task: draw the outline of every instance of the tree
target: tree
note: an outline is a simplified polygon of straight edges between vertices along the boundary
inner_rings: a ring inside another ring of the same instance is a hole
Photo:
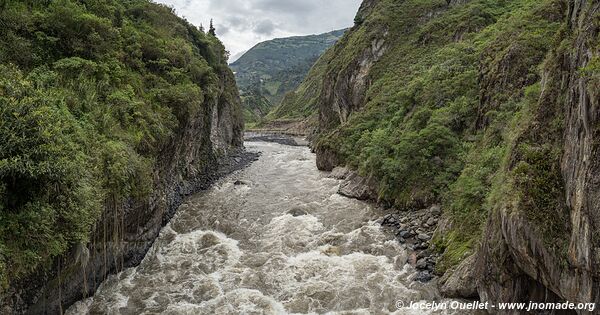
[[[209,34],[213,36],[216,36],[216,31],[213,24],[213,20],[211,18],[208,34]]]

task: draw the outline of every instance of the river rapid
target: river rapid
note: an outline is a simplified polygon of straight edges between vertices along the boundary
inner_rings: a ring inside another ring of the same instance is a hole
[[[260,159],[245,169],[222,179],[211,188],[187,199],[170,223],[163,228],[158,238],[140,265],[109,277],[100,287],[95,295],[72,306],[66,314],[377,314],[467,314],[463,311],[450,312],[445,310],[429,311],[396,308],[398,303],[440,300],[434,281],[427,284],[411,281],[416,272],[407,262],[407,253],[393,236],[383,232],[379,224],[384,213],[372,204],[337,195],[339,181],[316,169],[314,156],[307,147],[296,147],[264,142],[246,142],[247,150],[263,152]]]

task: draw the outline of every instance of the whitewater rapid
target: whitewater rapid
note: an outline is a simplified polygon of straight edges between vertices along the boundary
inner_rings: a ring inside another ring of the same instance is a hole
[[[383,232],[378,221],[384,214],[372,204],[347,198],[337,194],[339,181],[316,169],[314,155],[305,147],[295,147],[263,142],[246,142],[247,150],[263,152],[260,159],[247,168],[222,179],[212,188],[189,198],[180,208],[170,223],[163,228],[158,238],[140,265],[109,277],[93,297],[80,301],[68,309],[67,314],[364,314],[465,314],[464,312],[428,311],[396,308],[399,302],[407,305],[412,301],[440,301],[435,282],[424,284],[410,280],[417,271],[406,264],[407,253],[393,237]]]

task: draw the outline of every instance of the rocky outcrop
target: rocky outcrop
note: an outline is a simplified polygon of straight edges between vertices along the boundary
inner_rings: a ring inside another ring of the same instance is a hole
[[[330,178],[336,178],[334,179],[344,180],[349,176],[351,172],[348,168],[344,167],[335,167],[331,172],[329,175]]]
[[[41,270],[29,278],[13,284],[0,298],[0,314],[59,314],[76,301],[92,295],[101,282],[110,274],[138,264],[152,244],[161,229],[172,217],[185,196],[208,187],[216,178],[241,166],[250,159],[243,151],[243,125],[239,98],[232,73],[226,69],[221,74],[221,93],[216,99],[207,99],[199,112],[182,123],[168,145],[161,150],[154,171],[154,190],[146,200],[107,201],[102,218],[98,221],[90,243],[77,245],[66,255],[57,259],[49,270]]]
[[[372,11],[376,5],[379,1],[380,0],[364,0],[361,4],[358,11],[355,19],[357,22],[360,21],[364,21],[364,20]]]
[[[339,165],[340,160],[335,152],[325,147],[321,146],[317,146],[315,149],[316,157],[316,162],[318,170],[327,171],[332,171],[335,167]]]
[[[376,181],[372,178],[366,178],[361,176],[355,172],[350,172],[345,178],[341,184],[339,188],[338,193],[344,196],[361,200],[377,200],[377,185]]]
[[[386,44],[387,29],[380,32],[365,45],[358,47],[348,43],[353,37],[358,36],[362,21],[373,11],[380,1],[371,0],[363,2],[355,19],[357,24],[351,29],[344,36],[329,53],[329,59],[335,63],[330,62],[322,83],[321,92],[318,96],[318,127],[315,132],[316,136],[310,138],[315,141],[315,150],[317,157],[317,166],[320,170],[329,171],[340,164],[341,160],[335,151],[319,143],[317,138],[347,121],[351,113],[359,110],[364,105],[366,93],[371,83],[369,76],[371,69],[378,60],[382,58],[387,48]],[[349,54],[354,57],[348,60],[342,56]],[[337,59],[345,59],[348,63],[339,63]]]
[[[444,296],[452,298],[478,298],[477,285],[477,277],[478,275],[475,271],[474,267],[476,260],[476,255],[471,255],[460,263],[456,268],[444,274],[439,282],[440,292]]]
[[[561,263],[560,259],[544,245],[541,235],[534,232],[535,228],[519,217],[509,215],[505,212],[500,212],[491,217],[481,250],[478,254],[479,261],[472,267],[476,268],[478,293],[482,301],[493,303],[513,301],[556,302],[566,301],[573,302],[593,302],[588,298],[576,297],[577,293],[588,291],[593,288],[587,286],[579,287],[580,281],[593,282],[593,278],[582,278],[575,269]],[[506,314],[521,314],[516,311]],[[573,294],[564,294],[569,290]]]
[[[328,130],[347,121],[351,113],[360,109],[363,105],[366,92],[371,83],[368,76],[372,67],[383,55],[386,49],[385,42],[385,38],[388,32],[383,32],[380,38],[373,39],[368,47],[359,52],[355,59],[339,71],[332,71],[327,74],[324,80],[324,88],[319,100],[319,125],[320,131]]]
[[[558,145],[563,153],[561,160],[561,175],[564,186],[564,201],[570,218],[569,233],[560,237],[569,239],[564,248],[551,245],[553,239],[542,232],[538,222],[533,222],[520,212],[505,206],[495,210],[488,222],[478,264],[481,274],[479,292],[482,299],[489,302],[530,300],[539,301],[600,302],[600,276],[599,272],[600,256],[599,240],[596,232],[600,227],[600,143],[598,82],[582,74],[581,70],[587,67],[592,59],[600,56],[598,44],[600,3],[596,1],[577,0],[569,2],[568,17],[568,27],[572,36],[565,39],[568,48],[554,52],[557,65],[546,70],[544,74],[541,99],[542,107],[536,119],[541,122],[532,127],[531,134],[539,134],[545,127],[545,110],[555,103],[564,118],[563,136]]]
[[[600,229],[600,96],[600,82],[584,77],[579,71],[587,66],[593,58],[600,58],[599,38],[600,28],[598,21],[600,14],[600,3],[596,1],[575,1],[570,8],[570,25],[577,35],[572,53],[566,55],[568,74],[564,79],[569,82],[565,107],[566,124],[565,131],[564,154],[561,167],[566,189],[566,201],[571,211],[571,219],[572,231],[568,251],[569,263],[578,270],[581,277],[577,287],[583,290],[576,295],[580,298],[599,302],[600,294],[593,280],[598,280],[600,260],[600,240],[596,232]]]
[[[345,167],[334,167],[329,177],[342,180],[338,190],[338,194],[351,198],[362,200],[370,200],[374,201],[378,199],[377,188],[377,183],[374,178],[365,178],[356,172]]]

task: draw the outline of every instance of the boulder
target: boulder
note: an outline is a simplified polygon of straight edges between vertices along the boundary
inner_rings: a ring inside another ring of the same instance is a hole
[[[332,178],[343,180],[347,178],[349,176],[350,172],[346,167],[335,167],[332,171],[329,177]]]
[[[467,258],[453,270],[448,270],[442,277],[439,282],[440,290],[443,296],[450,298],[478,298],[477,285],[477,280],[478,276],[474,267],[476,260],[475,254]]]
[[[369,178],[365,178],[359,175],[355,172],[351,172],[340,186],[338,193],[344,196],[361,200],[376,200],[378,196],[375,181]]]

